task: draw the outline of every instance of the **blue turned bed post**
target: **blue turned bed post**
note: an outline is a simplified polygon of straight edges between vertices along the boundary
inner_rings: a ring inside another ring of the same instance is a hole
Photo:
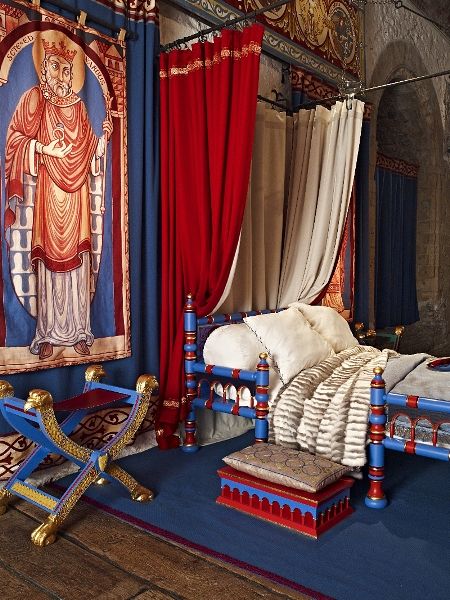
[[[385,391],[385,383],[382,377],[383,371],[381,367],[374,368],[374,377],[371,382],[370,410],[369,421],[370,425],[369,432],[370,445],[369,446],[369,471],[370,487],[365,499],[365,503],[368,507],[382,509],[387,505],[387,500],[383,490],[384,472],[384,454],[385,450],[384,446],[386,418],[385,409],[386,402]]]
[[[192,293],[188,293],[184,311],[184,333],[185,337],[184,352],[185,376],[185,390],[188,413],[185,422],[185,437],[182,449],[185,452],[196,452],[199,448],[197,444],[196,435],[195,410],[192,404],[192,400],[196,397],[196,378],[194,370],[194,364],[197,358],[197,316]]]
[[[269,367],[267,361],[268,353],[261,353],[259,356],[259,361],[257,366],[256,383],[256,390],[255,397],[256,401],[255,424],[255,442],[268,442],[268,414],[269,410],[268,406],[269,394],[268,396],[269,376]]]
[[[243,417],[255,419],[255,442],[267,442],[268,436],[269,367],[266,353],[260,353],[256,370],[248,371],[237,368],[231,368],[214,365],[207,365],[197,357],[197,344],[198,326],[206,324],[222,324],[232,322],[241,322],[247,314],[264,314],[272,311],[265,311],[211,316],[198,319],[192,294],[188,294],[184,310],[184,342],[185,388],[185,400],[188,412],[185,422],[185,437],[182,450],[186,452],[196,452],[199,448],[196,437],[196,419],[195,408],[199,407]],[[214,392],[214,383],[219,383],[221,378],[231,379],[244,385],[237,389],[237,399],[233,401],[218,397]],[[248,383],[255,386],[255,405],[239,407],[239,395],[243,387],[247,387]],[[219,380],[208,384],[207,397],[202,396],[201,382],[197,385],[196,373],[217,376]]]

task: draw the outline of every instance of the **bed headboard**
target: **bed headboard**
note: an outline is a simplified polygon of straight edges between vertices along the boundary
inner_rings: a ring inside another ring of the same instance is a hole
[[[188,345],[188,337],[192,338],[192,334],[195,333],[196,345],[196,356],[199,360],[203,355],[203,348],[206,341],[211,332],[218,327],[225,325],[236,323],[242,323],[245,317],[278,312],[286,309],[284,308],[253,310],[228,314],[222,314],[218,313],[202,317],[198,317],[196,311],[195,302],[192,294],[188,294],[185,305],[184,314],[184,320],[185,340]]]

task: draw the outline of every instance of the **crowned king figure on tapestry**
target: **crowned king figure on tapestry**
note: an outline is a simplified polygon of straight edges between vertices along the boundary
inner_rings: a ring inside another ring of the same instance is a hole
[[[24,2],[0,2],[0,169],[1,228],[0,297],[0,372],[6,373],[124,357],[130,355],[126,151],[125,44]]]

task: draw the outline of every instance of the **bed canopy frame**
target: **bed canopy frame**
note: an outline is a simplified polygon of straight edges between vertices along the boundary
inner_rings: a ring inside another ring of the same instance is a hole
[[[258,99],[271,105],[275,108],[291,113],[303,109],[313,108],[318,105],[345,100],[350,103],[353,98],[363,99],[364,94],[383,89],[417,82],[437,77],[445,76],[450,74],[450,69],[430,74],[427,74],[365,88],[361,82],[343,78],[343,84],[339,90],[339,94],[300,104],[294,107],[289,106],[289,101],[280,102],[277,92],[276,101],[258,94]],[[185,48],[189,42],[196,40],[204,41],[208,35],[217,33],[223,29],[232,27],[252,21],[258,16],[274,10],[292,2],[292,0],[279,0],[272,4],[228,20],[224,23],[213,25],[188,36],[180,38],[160,47],[160,52],[166,52],[176,48],[180,49]],[[393,4],[396,10],[402,8],[438,26],[433,20],[403,4],[400,0],[396,0]],[[283,62],[280,58],[272,56]]]

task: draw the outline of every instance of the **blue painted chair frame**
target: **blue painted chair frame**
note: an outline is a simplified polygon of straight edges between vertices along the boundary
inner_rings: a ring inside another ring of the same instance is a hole
[[[80,399],[79,407],[71,400],[61,403],[71,407],[71,411],[61,424],[57,421],[51,395],[43,390],[32,390],[26,400],[15,397],[13,389],[8,382],[0,381],[0,411],[12,427],[34,442],[37,446],[0,491],[0,515],[4,514],[12,497],[16,496],[28,501],[49,513],[47,519],[32,534],[32,542],[41,547],[55,541],[57,530],[88,486],[101,478],[107,481],[117,479],[129,492],[133,500],[144,501],[153,499],[153,493],[142,486],[124,470],[113,462],[125,446],[132,441],[147,412],[152,392],[159,385],[152,375],[142,375],[137,380],[136,391],[100,383],[100,379],[106,375],[101,365],[92,365],[86,369],[86,381],[83,392],[76,400]],[[100,450],[92,450],[76,443],[69,436],[82,419],[94,407],[86,401],[90,393],[91,399],[95,390],[103,390],[103,398],[110,406],[118,401],[131,407],[129,415],[120,430]],[[80,469],[75,479],[59,499],[26,481],[49,453],[55,453],[76,464]]]

